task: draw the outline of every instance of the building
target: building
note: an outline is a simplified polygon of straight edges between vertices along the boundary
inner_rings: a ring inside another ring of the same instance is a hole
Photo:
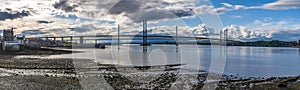
[[[13,41],[14,39],[14,37],[13,28],[9,29],[6,29],[2,31],[2,35],[1,39],[3,39],[0,41]]]
[[[3,51],[15,51],[20,50],[20,46],[22,42],[22,40],[15,40],[14,31],[13,33],[13,28],[9,29],[5,29],[1,31],[1,38],[0,36],[1,42],[1,47]]]
[[[298,41],[298,45],[300,46],[300,38]]]

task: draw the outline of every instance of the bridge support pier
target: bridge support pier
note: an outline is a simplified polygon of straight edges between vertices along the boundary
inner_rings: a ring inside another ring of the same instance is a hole
[[[79,39],[81,46],[84,42],[84,37],[80,37],[80,41]]]
[[[73,37],[70,37],[70,42],[73,42]]]

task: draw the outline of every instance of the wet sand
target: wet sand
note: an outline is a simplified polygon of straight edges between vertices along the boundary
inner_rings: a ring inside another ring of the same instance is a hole
[[[46,49],[41,50],[29,50],[21,52],[10,52],[6,53],[2,52],[0,54],[0,89],[85,89],[89,88],[91,89],[95,89],[99,86],[103,88],[110,89],[171,89],[176,87],[178,89],[198,89],[202,88],[204,84],[212,84],[217,83],[218,87],[216,89],[220,90],[243,89],[255,90],[260,89],[270,89],[274,90],[283,89],[291,89],[300,90],[300,76],[290,77],[272,77],[268,78],[250,77],[245,77],[229,75],[222,75],[222,79],[219,81],[205,82],[208,74],[202,71],[192,74],[188,74],[178,73],[178,68],[169,68],[168,70],[158,71],[152,71],[149,73],[122,73],[114,71],[114,65],[96,64],[100,67],[92,70],[97,71],[102,71],[99,73],[88,73],[82,74],[76,73],[74,68],[73,59],[51,59],[29,58],[14,58],[14,56],[19,55],[46,55],[65,54],[69,54],[73,51],[69,51]],[[83,83],[79,80],[90,80],[90,81],[102,79],[106,81],[106,84],[102,83]],[[83,64],[88,64],[92,63],[91,60],[75,60]],[[136,77],[145,77],[136,82],[131,79]],[[156,80],[148,80],[151,76],[157,76]]]

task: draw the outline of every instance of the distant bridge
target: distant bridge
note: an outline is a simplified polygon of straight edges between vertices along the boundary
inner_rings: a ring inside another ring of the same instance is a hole
[[[232,40],[228,40],[227,37],[227,32],[224,32],[224,35],[221,34],[221,31],[220,34],[220,38],[215,38],[199,36],[179,36],[178,33],[178,28],[176,25],[176,30],[175,28],[176,34],[172,36],[172,35],[154,34],[148,34],[147,26],[147,22],[145,21],[143,21],[143,30],[141,33],[134,35],[121,35],[120,32],[120,25],[118,25],[118,34],[116,35],[94,35],[76,36],[55,36],[37,37],[32,37],[35,38],[45,39],[47,40],[51,39],[55,41],[59,39],[62,41],[64,41],[68,39],[68,41],[72,42],[75,41],[79,41],[79,44],[87,44],[84,42],[89,41],[91,41],[95,43],[95,44],[99,44],[99,41],[112,41],[117,40],[117,42],[120,46],[121,42],[121,40],[142,40],[142,43],[139,43],[143,45],[148,45],[148,43],[152,43],[147,41],[150,40],[166,40],[166,42],[174,40],[172,41],[174,42],[175,40],[176,45],[178,45],[178,42],[182,41],[195,40],[219,40],[220,42],[227,41],[235,42],[239,42],[240,41]],[[116,42],[112,42],[110,43],[114,43]]]
[[[55,40],[67,41],[71,42],[76,41],[78,42],[79,40],[79,44],[85,44],[86,41],[94,41],[94,43],[98,43],[99,41],[108,40],[139,40],[143,40],[144,35],[88,35],[84,36],[54,36],[36,37],[30,37],[33,38],[37,38],[47,40],[52,40],[57,41]],[[146,36],[147,38],[147,40],[217,40],[224,41],[224,39],[214,38],[207,37],[195,36],[178,36],[160,35],[151,35],[151,34]],[[225,40],[227,41],[238,42],[240,41],[232,40]]]

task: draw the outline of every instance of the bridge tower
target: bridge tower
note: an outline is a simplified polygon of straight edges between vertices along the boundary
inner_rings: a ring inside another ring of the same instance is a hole
[[[120,25],[118,23],[118,51],[120,48]]]
[[[228,32],[227,28],[224,32],[225,36],[224,34],[225,38],[224,37],[225,42],[226,42],[228,38]]]
[[[222,30],[220,30],[219,34],[220,42],[222,42]]]
[[[228,39],[228,30],[226,29],[222,29],[224,30],[220,30],[219,34],[220,42],[221,44],[225,44],[225,46]]]
[[[143,40],[142,44],[143,48],[143,51],[147,51],[148,42],[147,41],[147,22],[145,19],[143,22]]]
[[[178,26],[176,26],[176,42],[175,40],[176,44],[175,42],[176,46],[176,52],[178,52]]]

